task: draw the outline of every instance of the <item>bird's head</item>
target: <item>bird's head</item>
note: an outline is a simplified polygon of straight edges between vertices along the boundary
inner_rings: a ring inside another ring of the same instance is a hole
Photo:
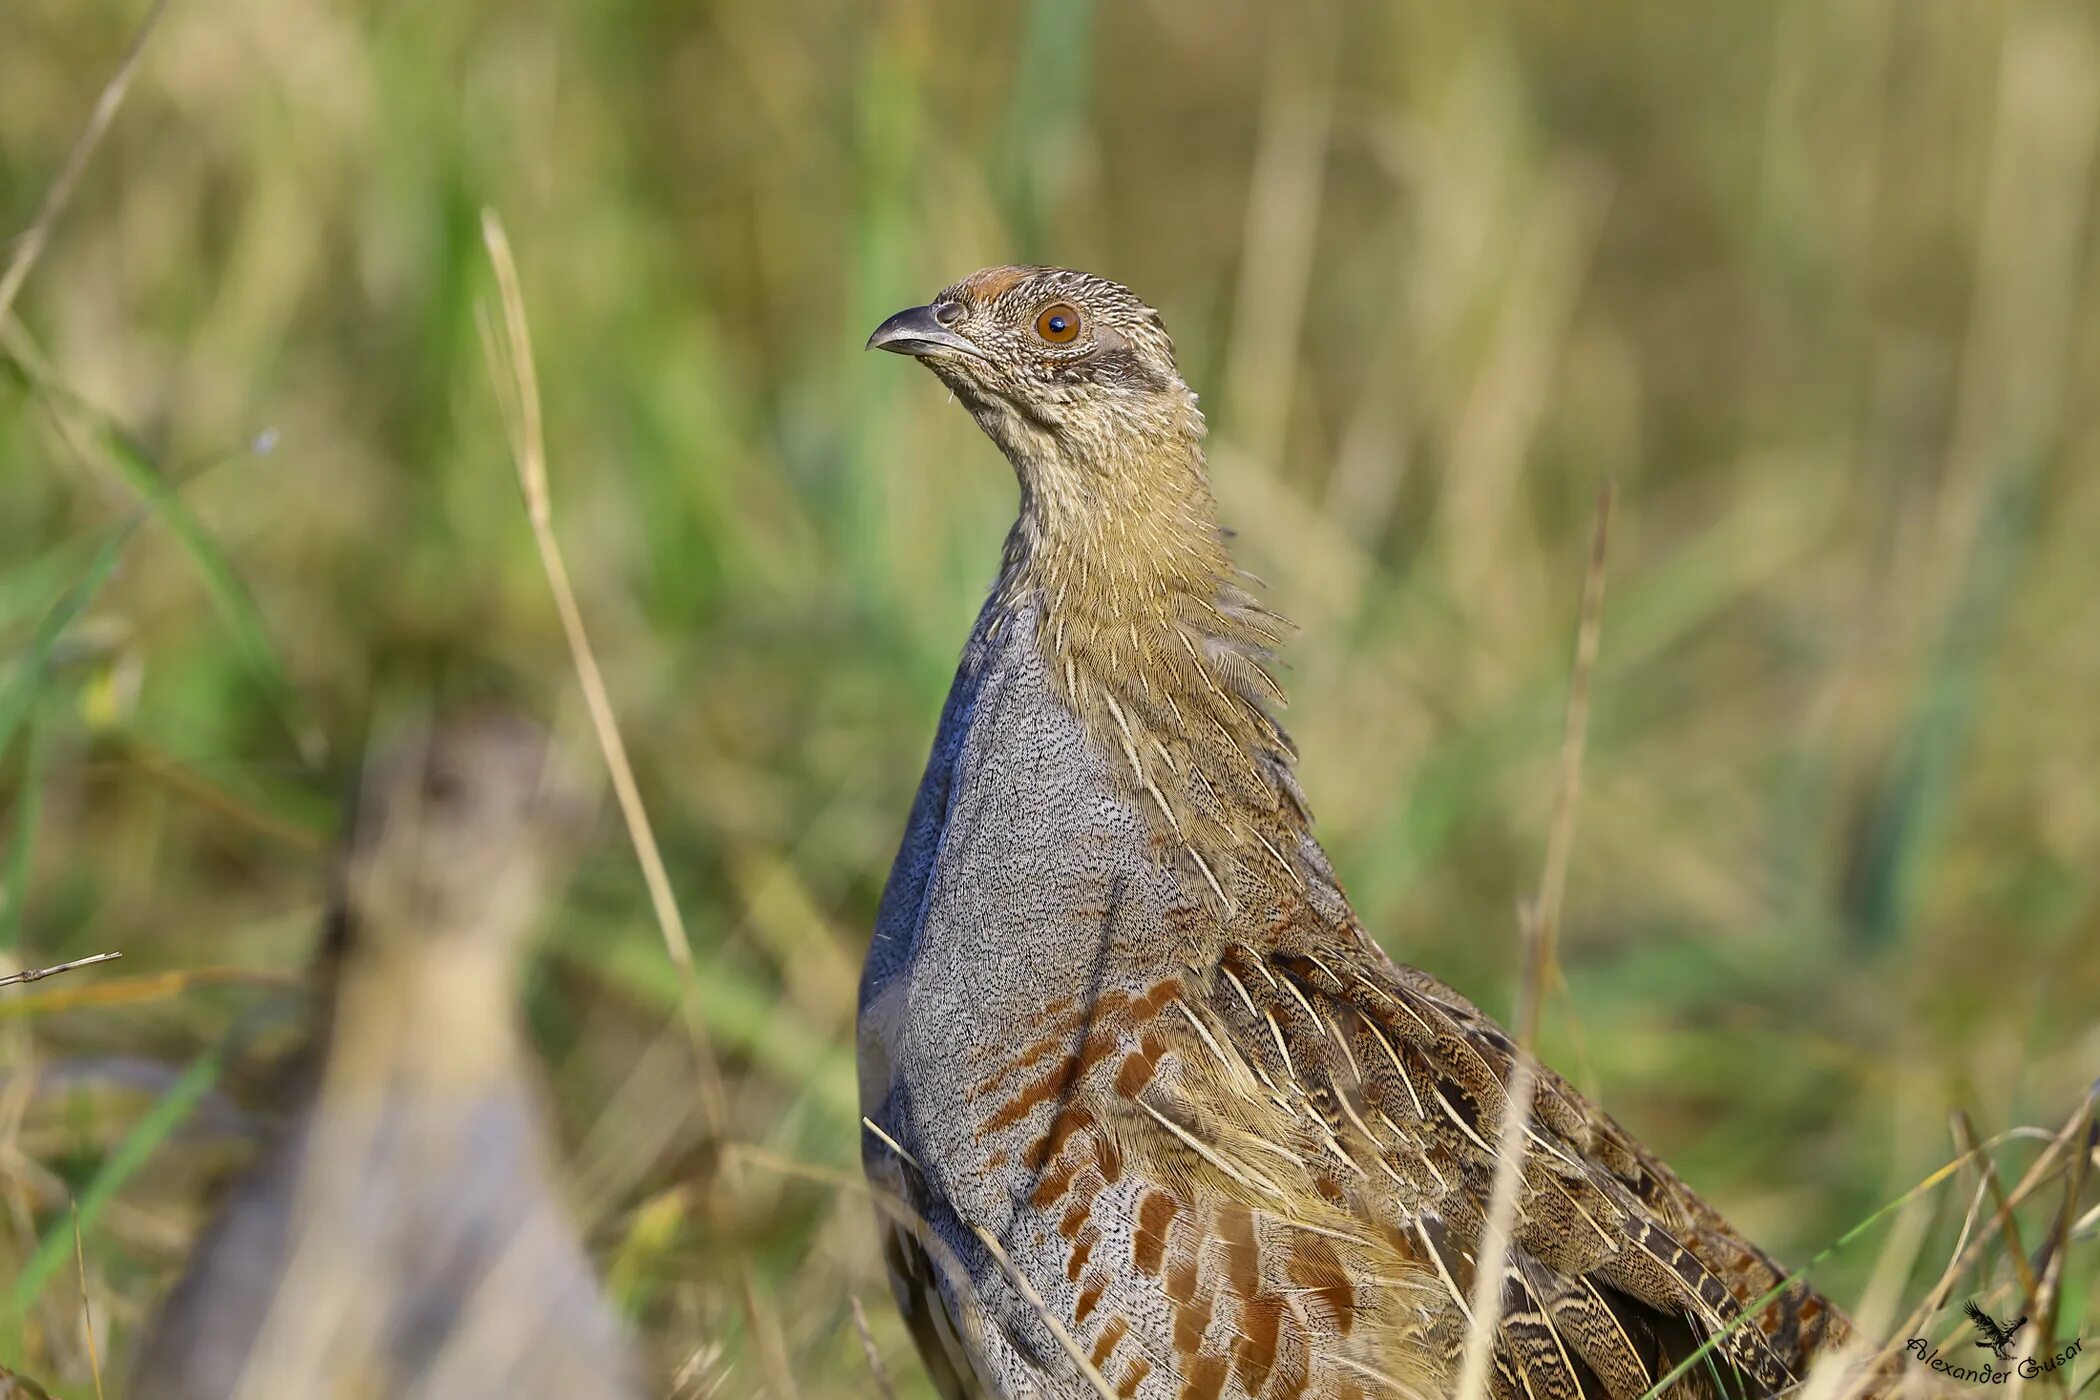
[[[1286,627],[1242,588],[1212,499],[1203,449],[1204,424],[1158,313],[1120,284],[1086,273],[1046,267],[997,267],[974,273],[922,306],[896,313],[875,329],[867,345],[919,358],[949,387],[1009,458],[1021,483],[1021,514],[1008,538],[993,599],[1006,616],[1031,612],[1049,684],[1085,727],[1118,775],[1130,769],[1133,801],[1156,805],[1212,896],[1229,909],[1245,832],[1269,829],[1282,839],[1266,853],[1292,848],[1306,827],[1302,801],[1289,777],[1290,743],[1265,707],[1283,696],[1261,664]]]
[[[982,270],[949,287],[928,304],[896,313],[876,328],[866,345],[919,358],[951,389],[1015,465],[1026,490],[1088,491],[1090,486],[1143,471],[1148,462],[1167,461],[1184,470],[1203,434],[1202,417],[1174,362],[1172,343],[1157,313],[1121,284],[1086,273],[1048,267],[1000,267]]]
[[[420,726],[375,757],[363,774],[340,866],[341,898],[356,946],[382,956],[444,948],[510,957],[538,911],[549,877],[563,862],[585,822],[585,806],[541,729],[506,711],[479,709]]]

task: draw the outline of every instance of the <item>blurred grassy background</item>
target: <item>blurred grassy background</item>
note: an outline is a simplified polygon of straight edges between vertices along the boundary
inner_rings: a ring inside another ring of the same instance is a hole
[[[173,1077],[236,1033],[266,1035],[310,949],[334,801],[369,728],[418,695],[502,689],[574,724],[575,685],[521,509],[474,322],[491,293],[477,211],[501,210],[520,258],[546,396],[556,519],[690,923],[736,1139],[771,1154],[730,1177],[700,1121],[672,975],[630,854],[612,828],[559,914],[528,990],[596,1251],[664,1375],[701,1349],[729,1395],[768,1386],[736,1302],[731,1260],[748,1257],[805,1396],[865,1394],[850,1293],[908,1391],[924,1386],[885,1293],[858,1176],[850,1029],[858,958],[948,679],[1014,506],[1010,472],[926,375],[859,351],[874,321],[984,263],[1046,259],[1113,274],[1162,308],[1213,422],[1218,493],[1274,603],[1305,628],[1286,659],[1305,782],[1358,910],[1391,950],[1506,1012],[1516,952],[1514,903],[1536,885],[1593,493],[1610,476],[1622,490],[1563,953],[1572,995],[1550,1012],[1549,1054],[1754,1235],[1799,1262],[1948,1156],[1947,1108],[1967,1106],[1986,1132],[2067,1113],[2100,1061],[2100,270],[2093,208],[2100,23],[2079,3],[1579,7],[793,0],[539,5],[181,0],[20,303],[0,363],[0,715],[0,955],[21,966],[122,948],[124,963],[0,995],[0,1278],[64,1225],[66,1192],[103,1186],[83,1233],[97,1339],[119,1358],[180,1257],[204,1182],[239,1152],[239,1074],[113,1192],[120,1145]],[[25,228],[143,8],[134,0],[14,0],[0,9],[0,227]],[[91,1395],[68,1237],[63,1270],[15,1293],[0,1357]],[[1817,1271],[1840,1299],[1856,1300],[1879,1248],[1874,1236]],[[80,614],[41,664],[31,642],[67,606]]]

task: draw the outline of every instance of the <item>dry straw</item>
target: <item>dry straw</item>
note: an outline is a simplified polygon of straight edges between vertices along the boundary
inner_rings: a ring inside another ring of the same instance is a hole
[[[503,316],[501,339],[484,313],[479,324],[494,386],[501,401],[527,514],[592,723],[680,990],[682,1008],[694,1052],[696,1085],[706,1128],[715,1141],[727,1143],[727,1102],[717,1060],[702,1021],[690,942],[582,615],[552,524],[541,407],[528,321],[514,258],[499,215],[485,208],[481,228],[499,290]],[[743,1310],[772,1385],[783,1400],[797,1395],[777,1319],[761,1306],[749,1262],[739,1254],[734,1265]],[[724,1179],[734,1186],[733,1157],[725,1157]]]
[[[1614,488],[1608,481],[1598,495],[1564,724],[1554,806],[1538,900],[1520,917],[1525,949],[1516,1020],[1518,1055],[1509,1085],[1486,1224],[1476,1256],[1480,1261],[1470,1301],[1469,1328],[1456,1394],[1462,1400],[1478,1400],[1486,1394],[1488,1370],[1502,1311],[1503,1279],[1515,1218],[1536,1080],[1534,1055],[1541,1004],[1551,975],[1570,859],[1585,750],[1591,681],[1599,645]]]
[[[36,969],[30,969],[0,977],[0,986],[28,983],[83,967],[119,959],[124,955],[120,952],[112,951],[97,954],[55,965]]]
[[[4,273],[0,273],[0,325],[8,320],[18,293],[40,257],[56,221],[69,202],[74,189],[96,147],[121,106],[146,47],[167,7],[167,0],[157,0],[140,24],[120,64],[103,88],[85,126],[69,151],[66,161],[46,193],[33,220],[17,242],[15,252]]]

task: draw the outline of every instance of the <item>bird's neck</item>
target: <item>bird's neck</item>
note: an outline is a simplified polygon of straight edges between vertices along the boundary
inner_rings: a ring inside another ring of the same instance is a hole
[[[515,1009],[516,961],[497,950],[462,939],[409,947],[383,943],[354,947],[324,974],[328,1092],[339,1095],[474,1096],[518,1076],[525,1057]]]
[[[1284,695],[1263,664],[1287,627],[1241,586],[1209,490],[1197,419],[1191,432],[1139,442],[1121,458],[1019,465],[1023,508],[1006,546],[999,587],[1003,617],[1033,617],[1049,683],[1102,752],[1124,793],[1155,823],[1197,897],[1231,910],[1253,895],[1299,879],[1297,853],[1309,821],[1290,769],[1295,752],[1269,711]]]

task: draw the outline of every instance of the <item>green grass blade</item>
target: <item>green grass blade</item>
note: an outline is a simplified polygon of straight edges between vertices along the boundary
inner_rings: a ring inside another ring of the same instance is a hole
[[[4,755],[16,731],[32,708],[55,645],[106,582],[138,522],[136,518],[113,531],[90,562],[85,573],[48,612],[32,638],[15,671],[0,691],[0,755]]]
[[[1029,7],[1020,60],[1002,141],[1000,197],[1022,259],[1046,259],[1052,248],[1058,222],[1049,216],[1066,182],[1078,134],[1090,97],[1094,0],[1037,0]]]
[[[36,831],[41,818],[43,766],[42,728],[33,718],[26,733],[27,756],[17,799],[15,828],[9,843],[4,871],[4,885],[0,885],[0,954],[19,946]]]
[[[91,1233],[101,1213],[116,1194],[193,1111],[218,1078],[226,1051],[223,1046],[210,1050],[195,1060],[107,1157],[78,1200],[78,1227],[84,1237]],[[8,1326],[17,1326],[56,1269],[72,1254],[74,1222],[69,1218],[52,1222],[13,1284],[7,1307]]]
[[[2004,625],[2006,608],[2033,536],[2033,490],[2023,473],[2001,481],[1980,519],[1959,588],[1953,597],[1929,669],[1905,729],[1900,733],[1889,773],[1873,796],[1865,834],[1844,889],[1844,912],[1854,940],[1869,947],[1885,947],[1898,939],[1911,921],[1920,883],[1933,865],[1946,811],[1963,776],[1960,760],[1972,728],[1993,645]]]
[[[81,428],[106,466],[136,494],[148,515],[162,523],[184,551],[248,670],[288,732],[304,752],[307,745],[296,719],[296,696],[253,597],[226,554],[180,496],[179,485],[127,431],[91,403],[17,354],[7,360],[14,372],[61,422]]]
[[[90,428],[106,459],[140,499],[145,509],[169,530],[189,559],[210,600],[252,676],[294,740],[304,746],[296,715],[298,701],[256,602],[231,561],[182,498],[176,486],[126,433],[102,417],[90,418]]]
[[[32,625],[48,607],[49,601],[63,593],[70,582],[79,578],[100,530],[71,539],[48,548],[36,558],[13,564],[0,580],[0,632]]]

